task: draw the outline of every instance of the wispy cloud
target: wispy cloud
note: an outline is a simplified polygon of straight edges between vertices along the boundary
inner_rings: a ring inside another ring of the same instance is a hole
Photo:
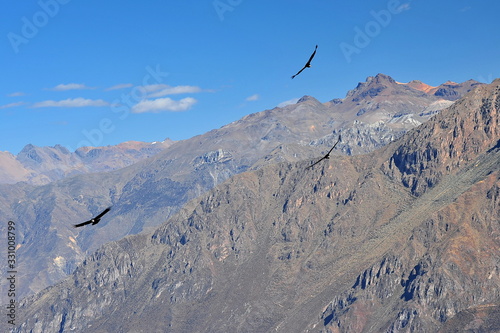
[[[90,87],[85,85],[85,84],[74,83],[70,83],[68,84],[60,84],[52,88],[48,88],[47,90],[56,91],[63,91],[74,90],[78,90],[95,89],[95,87]]]
[[[257,94],[253,94],[255,95],[252,95],[246,98],[246,101],[255,101],[259,100],[260,96]]]
[[[466,6],[462,8],[461,7],[460,12],[466,12],[470,10],[472,8],[470,6]]]
[[[105,89],[105,91],[119,90],[122,89],[129,88],[133,86],[133,84],[129,83],[125,83],[121,84],[118,84]]]
[[[9,97],[17,97],[23,96],[27,95],[23,92],[14,92],[6,95]]]
[[[294,98],[280,103],[276,106],[279,107],[281,108],[284,107],[288,105],[295,104],[298,102],[299,98]]]
[[[161,98],[153,100],[145,100],[141,101],[137,104],[132,107],[132,113],[156,113],[168,111],[173,112],[185,111],[191,108],[197,101],[197,100],[191,97],[184,98],[180,100],[176,101],[171,99],[167,97],[168,98]]]
[[[412,9],[411,8],[411,6],[409,2],[405,3],[404,3],[400,5],[397,9],[397,10],[399,13],[404,11]]]
[[[139,90],[146,94],[148,98],[154,98],[161,97],[169,95],[181,94],[194,93],[198,93],[204,91],[200,87],[196,86],[186,85],[175,86],[171,86],[164,84],[155,84],[153,85],[147,85],[139,87]]]
[[[80,98],[71,98],[59,101],[49,100],[35,103],[31,106],[34,108],[51,107],[66,107],[70,108],[75,107],[101,107],[110,106],[111,104],[101,99],[94,100],[90,99]]]
[[[146,93],[150,93],[155,92],[159,90],[164,89],[171,86],[164,84],[152,84],[150,85],[145,85],[137,87],[141,92]]]
[[[24,102],[15,102],[13,103],[8,104],[4,105],[2,105],[1,104],[0,109],[4,109],[8,108],[15,107],[27,104]]]
[[[185,85],[187,86],[182,86],[168,87],[153,93],[148,96],[151,97],[160,97],[168,95],[180,94],[193,93],[197,93],[202,91],[202,89],[196,86],[189,86]]]

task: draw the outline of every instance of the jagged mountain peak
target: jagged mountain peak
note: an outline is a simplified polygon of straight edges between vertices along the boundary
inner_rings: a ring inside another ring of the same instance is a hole
[[[322,103],[315,98],[311,96],[307,95],[305,95],[298,100],[296,104],[299,104],[307,102],[316,104],[320,104]]]
[[[397,82],[390,76],[382,73],[378,73],[375,77],[368,77],[366,81],[370,83],[373,82],[377,83],[378,84],[388,83],[390,84],[394,84]]]
[[[393,78],[385,74],[380,73],[375,76],[370,76],[363,82],[359,82],[356,88],[349,91],[344,99],[345,102],[351,101],[354,102],[367,101],[379,99],[382,95],[384,99],[392,95],[418,95],[422,93],[409,88],[410,86],[398,84]]]
[[[368,76],[364,82],[359,82],[355,89],[351,90],[347,93],[346,98],[354,97],[353,99],[358,99],[365,97],[374,97],[380,93],[383,90],[389,86],[396,83],[394,79],[387,75],[379,73],[375,76]]]
[[[376,85],[389,85],[396,84],[396,82],[391,76],[381,73],[376,74],[378,75],[372,76],[368,76],[365,81],[366,82],[360,82],[359,85],[371,85],[369,84]]]
[[[429,92],[435,96],[449,100],[455,101],[468,92],[478,86],[484,84],[477,81],[471,79],[466,81],[462,83],[458,83],[450,81],[448,81],[440,85],[429,91]]]
[[[439,105],[441,100],[454,101],[464,95],[469,91],[482,84],[476,81],[471,80],[455,85],[449,84],[445,84],[435,87],[426,84],[421,81],[415,80],[405,83],[398,82],[389,76],[384,74],[377,75],[368,77],[365,82],[360,82],[355,89],[349,91],[344,99],[335,103],[329,101],[328,105],[333,105],[338,104],[342,114],[348,119],[357,120],[371,124],[382,121],[387,124],[395,124],[400,123],[396,118],[410,115],[416,123],[421,123],[426,119],[418,117],[428,117],[435,112],[434,107]],[[422,100],[426,100],[426,106],[422,105]]]
[[[28,151],[36,148],[38,147],[32,144],[28,144],[26,145],[25,145],[21,151],[21,152],[26,151]]]
[[[39,147],[32,144],[28,144],[18,153],[17,158],[17,160],[28,164],[28,165],[39,164],[43,162],[42,158],[39,154],[43,152],[41,151],[53,150],[53,148],[47,147]]]

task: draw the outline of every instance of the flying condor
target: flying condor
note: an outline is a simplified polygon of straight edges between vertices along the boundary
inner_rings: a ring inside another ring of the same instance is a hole
[[[340,134],[337,141],[333,146],[328,152],[328,153],[316,162],[313,164],[307,167],[306,169],[312,168],[315,165],[326,159],[329,159],[330,155],[330,154],[332,151],[341,140],[341,136]]]
[[[108,207],[98,215],[90,220],[87,221],[79,224],[74,225],[74,228],[76,228],[89,224],[95,225],[95,224],[99,223],[101,218],[107,213],[111,210],[111,207]]]
[[[314,52],[313,52],[308,61],[305,65],[301,70],[291,77],[292,79],[298,75],[306,68],[310,68],[311,66],[311,62],[314,57],[315,56],[318,45],[316,45]]]

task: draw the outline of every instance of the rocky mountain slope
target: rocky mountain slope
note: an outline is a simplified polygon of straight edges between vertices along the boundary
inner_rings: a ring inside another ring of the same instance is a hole
[[[176,142],[152,157],[121,169],[104,173],[88,173],[66,178],[41,186],[32,186],[25,183],[0,185],[0,219],[17,221],[19,228],[18,240],[19,244],[18,254],[23,257],[20,268],[23,272],[23,282],[18,291],[22,296],[38,291],[66,277],[86,255],[105,243],[160,225],[181,208],[186,203],[236,174],[249,170],[255,170],[272,163],[316,158],[328,150],[341,132],[343,140],[331,155],[357,154],[373,150],[388,143],[435,114],[436,110],[452,103],[435,96],[396,82],[386,75],[380,74],[360,84],[343,99],[322,103],[307,95],[296,104],[252,114],[220,128],[187,140]],[[114,208],[99,224],[91,228],[73,229],[71,225],[85,221],[112,204]],[[94,155],[97,162],[102,155],[109,162],[105,149],[82,149],[77,153],[88,160]],[[468,81],[455,87],[459,93],[478,85],[473,81]],[[50,159],[34,149],[43,162]],[[0,232],[7,226],[1,224]]]
[[[21,302],[19,312],[25,320],[15,332],[284,332],[450,332],[457,328],[472,332],[497,332],[500,324],[497,314],[500,306],[500,125],[500,79],[490,85],[479,87],[427,122],[374,153],[350,157],[337,156],[305,171],[311,161],[274,164],[235,176],[188,204],[155,231],[125,238],[101,247],[84,261],[68,279]]]
[[[67,177],[85,173],[105,172],[120,169],[152,156],[173,144],[172,140],[168,139],[162,142],[149,143],[133,141],[125,142],[114,146],[98,147],[82,147],[73,152],[60,145],[52,147],[38,147],[30,144],[25,146],[17,156],[7,152],[0,152],[0,183],[7,184],[12,184],[22,181],[34,185],[43,185]]]

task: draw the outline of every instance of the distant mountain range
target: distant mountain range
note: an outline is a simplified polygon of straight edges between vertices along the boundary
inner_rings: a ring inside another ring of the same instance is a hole
[[[158,228],[102,246],[85,259],[67,279],[22,301],[19,310],[23,319],[14,332],[336,332],[498,332],[500,302],[500,79],[491,84],[478,86],[447,108],[394,141],[371,153],[352,156],[337,155],[306,171],[313,160],[309,157],[290,162],[290,151],[305,156],[308,148],[316,154],[325,148],[332,131],[347,130],[334,124],[352,121],[355,115],[342,114],[345,118],[330,123],[316,122],[315,111],[324,118],[338,119],[329,107],[310,98],[281,110],[265,111],[183,143],[179,142],[145,162],[106,174],[106,178],[95,175],[77,176],[29,191],[12,187],[18,194],[31,193],[30,202],[23,205],[41,223],[39,207],[46,207],[46,201],[51,201],[53,209],[45,215],[45,231],[36,229],[38,239],[53,235],[53,246],[59,237],[76,249],[84,241],[125,229],[131,226],[125,207],[138,216],[140,211],[152,212],[170,207],[165,195],[173,186],[190,194],[188,178],[198,174],[195,183],[211,178],[197,189],[226,180],[187,204]],[[415,88],[393,82],[380,75],[357,87],[359,93],[376,81],[378,86],[391,84],[379,91],[367,93],[357,101],[354,92],[335,104],[359,103],[361,108],[377,103],[385,104],[378,96],[385,91],[394,106],[399,95],[390,91],[407,91],[417,94]],[[73,217],[77,209],[97,211],[98,202],[101,206],[114,203],[118,212],[103,224],[75,235],[60,213]],[[404,111],[384,110],[386,124],[397,115],[417,115],[411,102]],[[186,174],[166,175],[174,163],[179,163]],[[358,115],[368,121],[378,109],[374,106]],[[270,154],[255,155],[272,149],[271,139],[284,142]],[[240,144],[240,150],[232,150],[227,138]],[[279,163],[264,163],[277,156],[286,161]],[[421,92],[431,105],[434,94]],[[325,141],[312,143],[315,136],[325,136]],[[190,157],[175,152],[181,145]],[[35,246],[31,239],[20,247]],[[204,146],[212,152],[199,155]],[[251,170],[227,178],[242,169]],[[283,120],[273,122],[281,112]],[[298,128],[310,129],[301,133]]]
[[[16,156],[8,152],[0,152],[0,183],[12,184],[23,181],[33,185],[42,185],[71,176],[84,173],[105,172],[119,169],[133,164],[139,161],[154,155],[173,144],[170,139],[160,142],[149,143],[133,141],[125,142],[115,146],[99,147],[82,147],[73,152],[60,145],[52,147],[38,147],[31,144],[25,146]]]
[[[350,139],[344,147],[344,152],[348,154],[365,153],[377,148],[393,140],[407,130],[423,122],[481,83],[471,80],[458,84],[449,81],[437,87],[433,87],[419,81],[412,81],[406,84],[397,82],[387,75],[379,74],[374,77],[368,77],[366,82],[361,83],[343,99],[335,99],[326,103],[321,103],[309,96],[304,96],[298,103],[302,107],[313,108],[325,112],[325,124],[311,124],[311,131],[326,132],[316,128],[320,126],[327,130],[334,129],[346,129],[349,133]],[[162,142],[147,143],[130,141],[115,146],[99,147],[84,147],[71,152],[61,145],[50,147],[39,147],[29,144],[16,156],[7,152],[0,152],[0,183],[11,184],[22,181],[35,185],[41,185],[77,174],[113,171],[133,164],[143,159],[151,157],[166,148],[170,147],[174,142],[168,139]],[[269,128],[271,135],[286,137],[286,133],[280,133],[279,128]],[[281,109],[277,107],[277,112],[271,115],[274,121],[282,121]],[[287,109],[295,109],[299,105],[293,105]],[[326,138],[319,138],[320,142]],[[274,141],[271,137],[265,138]]]
[[[344,98],[322,103],[310,96],[305,96],[295,104],[249,115],[235,122],[187,140],[174,142],[166,141],[162,146],[142,143],[127,143],[117,146],[79,149],[74,154],[58,146],[52,148],[28,146],[14,159],[23,165],[18,170],[29,169],[31,182],[0,185],[0,218],[5,221],[13,220],[18,222],[19,256],[23,257],[20,269],[23,273],[23,282],[18,291],[21,296],[36,292],[65,278],[87,255],[103,244],[158,226],[179,211],[183,205],[238,173],[280,162],[293,162],[316,159],[329,149],[341,131],[343,139],[331,155],[350,155],[370,152],[387,144],[428,119],[453,102],[444,98],[460,96],[481,84],[471,80],[460,84],[447,84],[434,88],[412,82],[402,85],[386,75],[379,74],[361,83]],[[99,224],[91,228],[75,230],[71,225],[87,220],[109,206],[114,207]],[[140,158],[140,161],[123,168],[118,168]],[[113,168],[117,170],[95,173]],[[0,232],[7,226],[2,223]],[[41,186],[33,185],[48,182]]]

